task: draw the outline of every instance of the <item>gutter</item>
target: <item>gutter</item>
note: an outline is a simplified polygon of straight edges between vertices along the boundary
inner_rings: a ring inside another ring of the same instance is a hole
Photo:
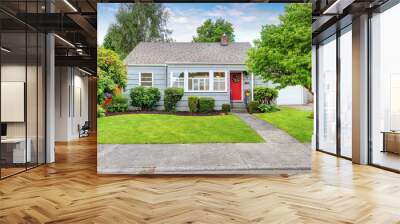
[[[166,62],[166,64],[173,65],[232,65],[245,66],[246,64],[230,63],[212,63],[196,62]]]
[[[241,66],[245,66],[246,64],[228,63],[202,63],[184,62],[166,62],[166,64],[125,64],[128,66],[141,66],[158,67],[162,67],[170,65],[230,65]]]
[[[168,65],[166,64],[125,64],[128,66],[136,66],[140,67],[140,66],[155,67],[163,67]]]

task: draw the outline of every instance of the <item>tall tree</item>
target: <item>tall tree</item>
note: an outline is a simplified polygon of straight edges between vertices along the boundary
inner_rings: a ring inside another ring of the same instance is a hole
[[[278,88],[283,88],[292,85],[302,85],[312,93],[311,84],[311,31],[312,11],[311,4],[294,4],[286,4],[284,14],[280,16],[280,23],[277,25],[269,25],[263,26],[261,33],[261,39],[254,42],[255,47],[249,50],[247,64],[248,69],[255,74],[259,75],[265,80],[278,84]]]
[[[104,93],[112,93],[117,88],[125,88],[127,84],[127,71],[126,67],[120,58],[118,54],[111,50],[100,47],[97,52],[98,52],[97,59],[97,73],[98,77],[97,88],[97,92],[98,102],[101,104],[105,98]]]
[[[170,41],[169,36],[172,32],[166,28],[168,13],[161,4],[149,3],[137,3],[135,4],[123,3],[116,14],[116,22],[111,25],[104,40],[103,46],[106,48],[111,49],[118,53],[122,59],[126,57],[139,42],[144,41]]]
[[[207,19],[201,26],[197,28],[197,36],[193,36],[193,42],[219,42],[223,34],[227,35],[228,39],[230,42],[234,42],[235,37],[233,25],[229,22],[221,18],[219,18],[214,23],[211,19]]]

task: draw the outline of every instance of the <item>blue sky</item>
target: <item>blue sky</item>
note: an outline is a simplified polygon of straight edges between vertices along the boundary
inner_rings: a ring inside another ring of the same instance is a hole
[[[206,19],[210,19],[224,18],[233,24],[235,32],[235,40],[238,42],[251,42],[259,37],[262,25],[271,24],[275,24],[279,22],[278,18],[283,12],[284,8],[284,4],[272,3],[211,3],[199,3],[195,4],[191,3],[171,3],[164,5],[169,15],[167,26],[172,32],[171,37],[178,42],[191,42],[192,38],[196,33],[196,28],[202,24]],[[98,43],[102,44],[108,28],[111,24],[115,22],[115,15],[117,12],[120,4],[116,3],[98,3]]]

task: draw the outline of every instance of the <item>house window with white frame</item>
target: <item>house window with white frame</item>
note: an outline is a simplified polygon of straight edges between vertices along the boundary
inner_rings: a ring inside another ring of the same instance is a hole
[[[213,85],[214,91],[225,91],[226,89],[226,76],[225,72],[213,72]]]
[[[188,90],[191,91],[208,91],[210,90],[210,86],[209,81],[210,81],[209,72],[189,72],[188,75]]]
[[[184,72],[171,72],[171,87],[185,88],[184,87]]]
[[[153,74],[151,73],[141,73],[140,76],[140,85],[143,86],[148,87],[152,87],[153,85]]]

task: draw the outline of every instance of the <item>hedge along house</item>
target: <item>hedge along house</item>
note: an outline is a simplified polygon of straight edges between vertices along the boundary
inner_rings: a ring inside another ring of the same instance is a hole
[[[244,108],[246,100],[248,101],[253,98],[253,91],[255,87],[262,85],[267,85],[261,78],[247,72],[245,63],[247,56],[247,52],[251,45],[247,42],[235,42],[229,43],[224,35],[219,43],[170,42],[141,42],[129,54],[124,61],[128,68],[128,84],[125,92],[128,93],[130,89],[140,86],[146,86],[158,88],[162,95],[165,88],[172,87],[178,87],[183,88],[185,93],[182,99],[177,106],[177,110],[182,111],[188,111],[188,102],[188,96],[211,97],[215,99],[215,110],[220,110],[223,104],[230,104],[235,108]],[[304,88],[295,86],[286,88],[280,91],[280,96],[276,102],[283,104],[303,104],[307,102],[307,96]],[[163,99],[157,105],[157,109],[163,109]]]

